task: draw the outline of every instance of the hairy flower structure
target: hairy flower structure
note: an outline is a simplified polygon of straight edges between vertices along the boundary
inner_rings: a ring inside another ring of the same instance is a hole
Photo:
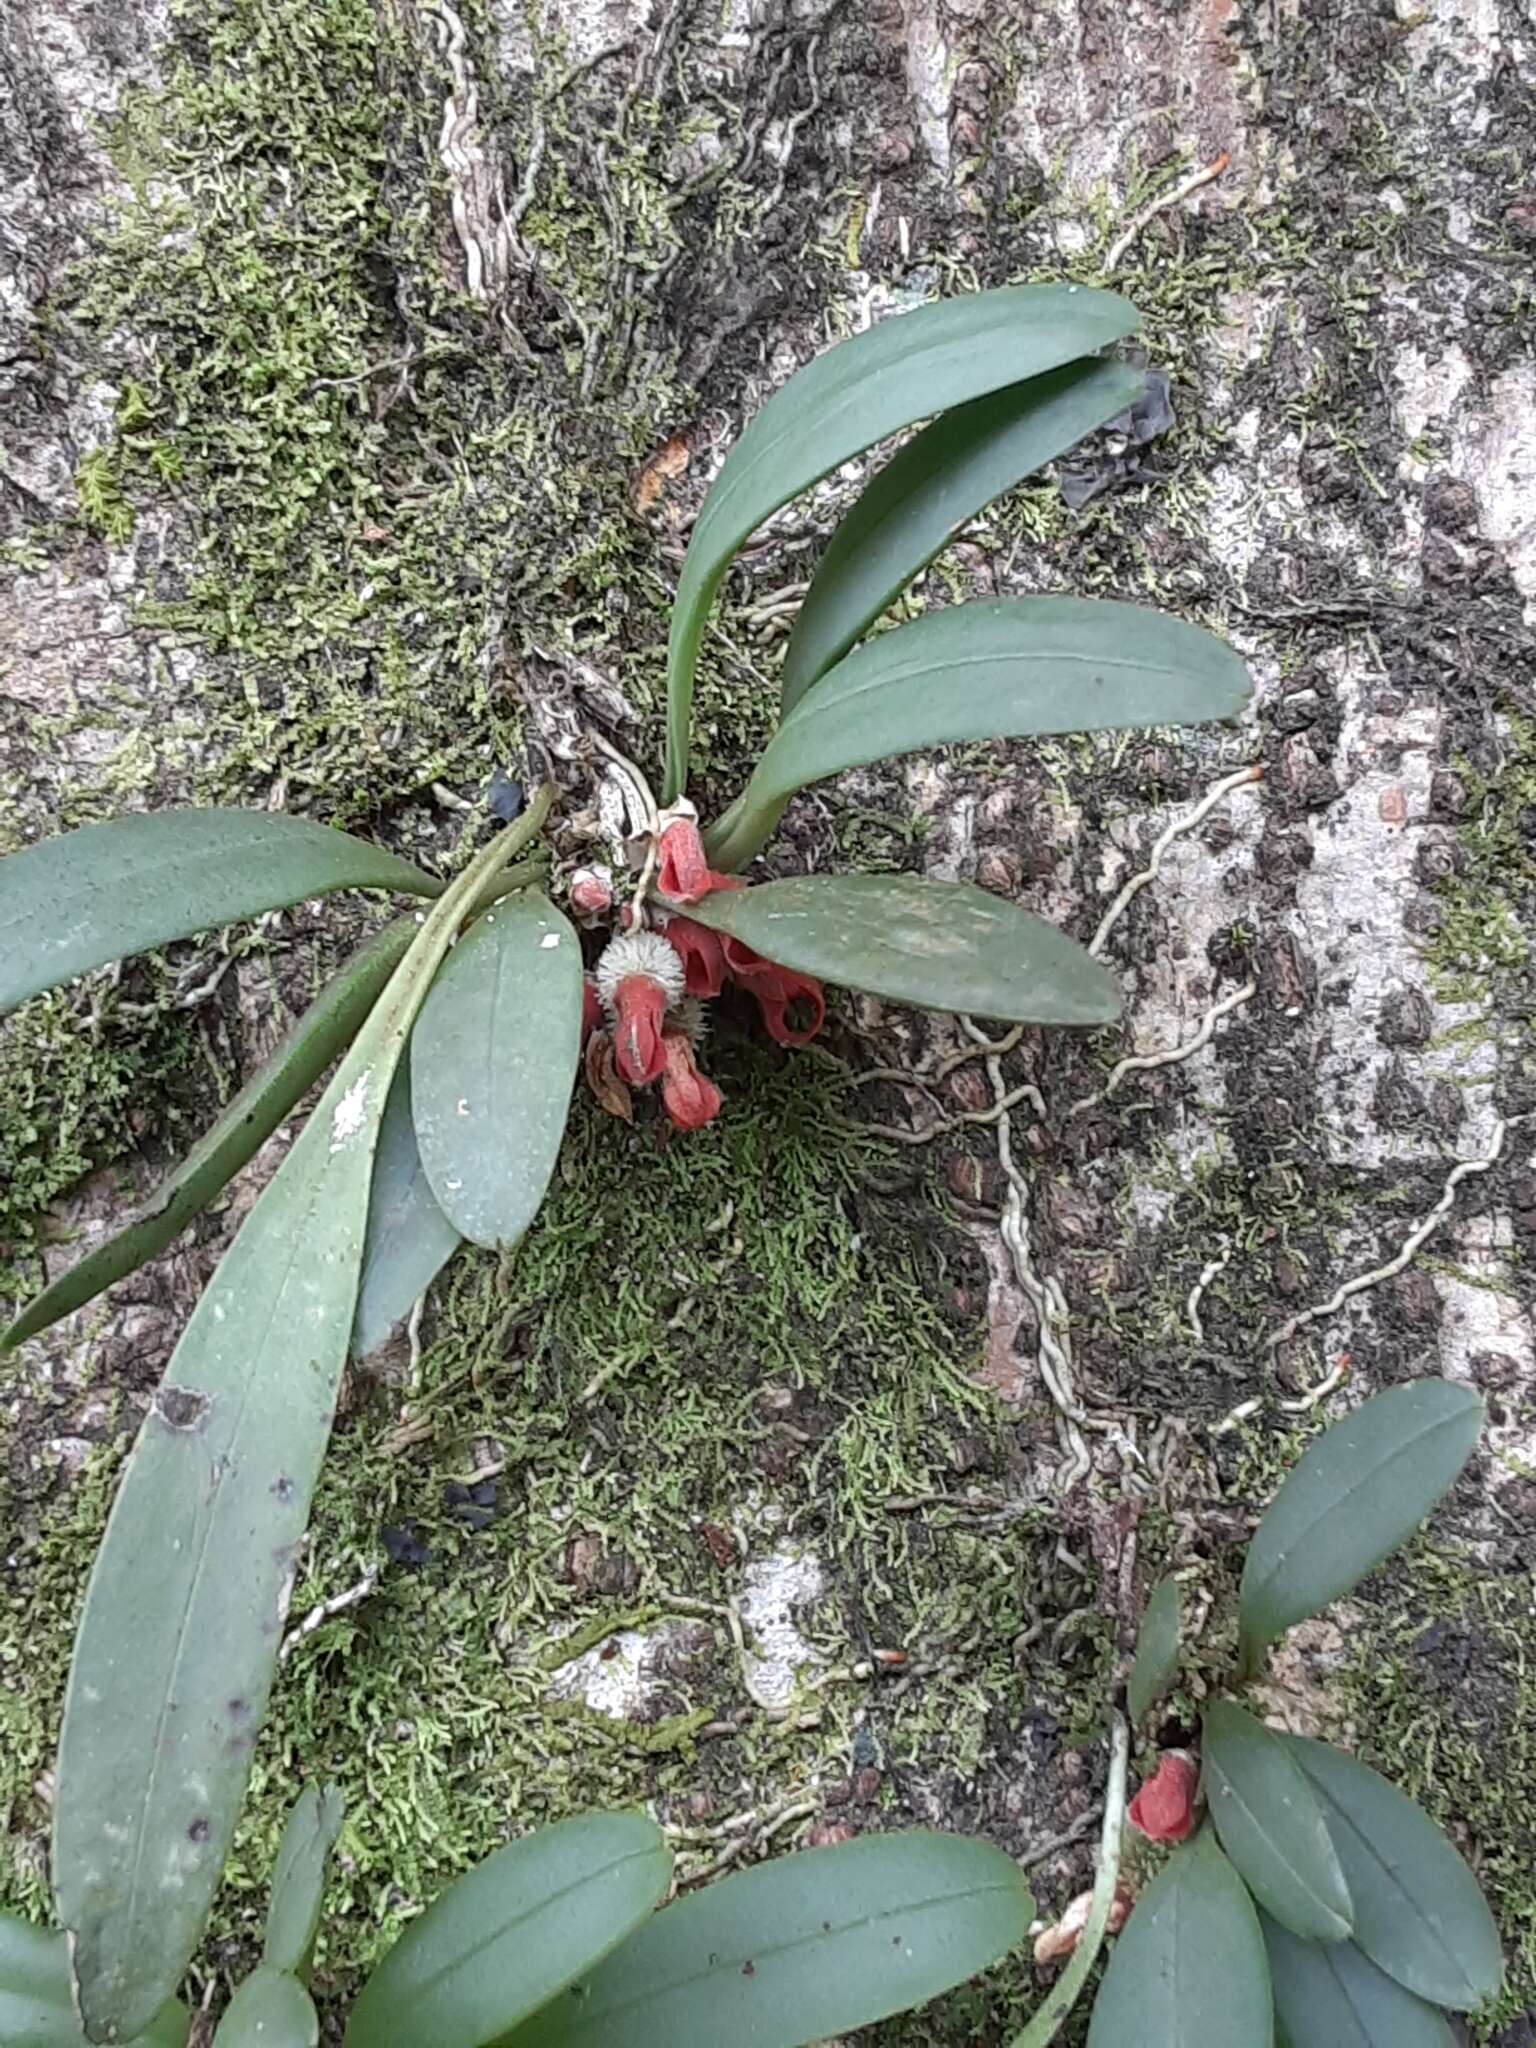
[[[617,1070],[633,1087],[645,1087],[660,1077],[665,1066],[663,1027],[666,1015],[685,995],[684,965],[675,949],[658,932],[643,929],[624,932],[612,939],[596,965],[597,990],[612,1024]]]

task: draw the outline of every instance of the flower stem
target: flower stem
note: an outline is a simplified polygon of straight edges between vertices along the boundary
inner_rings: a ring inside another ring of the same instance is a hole
[[[1111,1716],[1111,1756],[1098,1866],[1088,1918],[1080,1939],[1057,1985],[1020,2035],[1011,2044],[1011,2048],[1047,2048],[1070,2015],[1094,1965],[1107,1932],[1118,1880],[1125,1815],[1129,1748],[1129,1725],[1120,1712]]]

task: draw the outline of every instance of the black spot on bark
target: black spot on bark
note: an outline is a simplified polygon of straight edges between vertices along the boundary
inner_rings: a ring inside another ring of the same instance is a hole
[[[201,1844],[208,1839],[210,1832],[210,1824],[207,1818],[203,1816],[198,1816],[190,1824],[187,1831],[189,1840],[196,1844]]]
[[[741,1975],[749,1978],[755,1976],[755,1962],[748,1960],[743,1963]]]
[[[294,1496],[294,1484],[291,1478],[285,1475],[279,1477],[273,1484],[269,1490],[278,1500],[285,1503],[291,1501]]]

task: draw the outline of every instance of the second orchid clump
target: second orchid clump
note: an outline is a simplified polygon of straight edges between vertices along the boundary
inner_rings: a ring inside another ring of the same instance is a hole
[[[604,1108],[628,1120],[632,1115],[631,1091],[659,1083],[663,1109],[677,1129],[693,1131],[712,1121],[723,1104],[719,1088],[699,1069],[697,1054],[708,1025],[704,1005],[733,983],[756,998],[768,1034],[782,1046],[803,1047],[816,1036],[825,1018],[824,994],[819,980],[774,963],[736,938],[712,930],[677,907],[696,904],[712,892],[741,890],[739,879],[710,869],[693,805],[682,799],[663,815],[656,841],[656,905],[648,914],[641,897],[624,908],[617,931],[586,978],[583,1011],[584,1064],[588,1086]],[[573,909],[594,921],[611,914],[615,895],[607,872],[587,867],[573,875],[569,894]]]

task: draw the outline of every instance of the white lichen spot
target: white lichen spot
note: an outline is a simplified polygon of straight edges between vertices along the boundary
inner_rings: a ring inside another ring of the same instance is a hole
[[[746,1565],[744,1591],[738,1603],[749,1646],[744,1658],[745,1674],[753,1697],[762,1705],[786,1706],[794,1695],[798,1671],[813,1660],[816,1654],[797,1626],[796,1611],[819,1597],[826,1585],[822,1565],[813,1552],[784,1547]]]
[[[368,1090],[372,1070],[365,1070],[349,1088],[336,1106],[333,1115],[330,1151],[333,1155],[342,1149],[361,1132],[366,1121]]]

